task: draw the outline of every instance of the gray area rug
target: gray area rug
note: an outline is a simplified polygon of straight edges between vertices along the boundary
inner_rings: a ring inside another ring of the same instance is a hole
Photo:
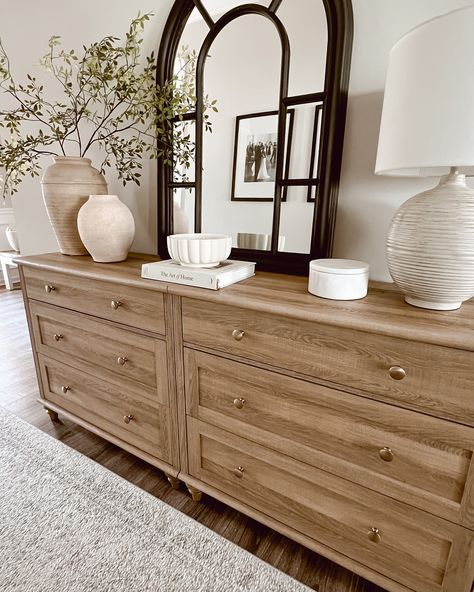
[[[169,506],[109,471],[105,468],[35,428],[0,407],[0,591],[8,592],[223,592],[308,592],[309,588],[299,583]]]

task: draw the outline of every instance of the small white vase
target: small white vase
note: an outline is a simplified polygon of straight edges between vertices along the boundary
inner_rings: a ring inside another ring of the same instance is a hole
[[[127,206],[121,202],[117,195],[91,195],[88,200],[79,211],[77,221],[79,234],[84,245],[91,255],[94,261],[102,263],[118,262],[126,259],[135,234],[135,225],[133,217]]]
[[[20,252],[20,248],[17,230],[12,226],[8,226],[5,230],[5,234],[8,242],[14,251],[19,252]]]

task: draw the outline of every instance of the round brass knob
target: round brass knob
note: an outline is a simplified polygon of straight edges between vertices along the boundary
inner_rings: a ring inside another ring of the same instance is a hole
[[[233,469],[233,472],[236,477],[241,478],[243,477],[243,474],[245,469],[241,466],[237,467],[238,468]]]
[[[134,418],[132,414],[129,414],[125,416],[124,415],[123,419],[126,424],[129,424]]]
[[[44,288],[46,292],[46,293],[50,293],[55,290],[55,288],[54,286],[50,284],[46,284]]]
[[[123,366],[128,360],[128,358],[124,356],[118,356],[116,362],[117,364]]]
[[[402,367],[398,366],[393,366],[389,368],[389,374],[392,379],[397,380],[401,380],[406,377],[406,373],[405,371]]]
[[[113,300],[111,302],[111,308],[115,310],[116,310],[121,306],[124,304],[121,301]]]
[[[61,390],[63,394],[66,394],[70,389],[71,391],[71,387],[69,386],[63,386],[65,385],[61,386]]]
[[[53,337],[53,339],[57,342],[61,340],[62,338],[63,340],[63,335],[61,334],[54,334]]]
[[[379,451],[379,455],[381,459],[387,462],[392,462],[394,458],[394,456],[393,452],[390,447],[384,447]]]
[[[235,340],[239,341],[242,340],[245,334],[245,331],[240,329],[234,329],[232,332],[232,336]]]
[[[233,401],[234,406],[238,409],[242,409],[246,400],[243,398],[235,398]]]
[[[381,537],[379,529],[375,527],[371,527],[371,530],[367,533],[368,539],[375,543],[380,543],[381,541]]]

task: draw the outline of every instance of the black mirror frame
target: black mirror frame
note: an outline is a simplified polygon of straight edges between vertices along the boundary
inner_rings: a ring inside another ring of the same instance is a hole
[[[288,41],[285,30],[275,13],[283,0],[273,0],[268,8],[258,4],[243,4],[227,12],[215,24],[200,0],[175,0],[164,29],[158,54],[156,79],[159,86],[172,77],[180,40],[188,19],[193,9],[198,8],[210,29],[199,54],[196,81],[197,101],[196,112],[189,114],[189,120],[196,120],[196,177],[194,182],[177,186],[195,187],[196,232],[200,232],[201,212],[202,139],[202,81],[206,56],[212,42],[225,25],[243,14],[260,14],[272,20],[276,26],[282,43],[282,74],[280,82],[279,137],[284,137],[287,107],[324,99],[318,177],[318,197],[315,203],[310,254],[278,252],[278,231],[280,219],[281,185],[299,185],[303,183],[277,179],[274,205],[272,247],[271,251],[259,251],[233,248],[231,258],[256,261],[260,270],[304,275],[308,273],[308,262],[312,259],[331,257],[336,216],[337,202],[343,148],[353,31],[352,0],[322,0],[326,11],[328,30],[328,41],[324,92],[294,97],[287,97],[289,53]],[[172,190],[174,186],[172,168],[158,158],[158,253],[162,259],[168,258],[167,237],[173,230]],[[277,153],[277,177],[283,166],[283,150]]]

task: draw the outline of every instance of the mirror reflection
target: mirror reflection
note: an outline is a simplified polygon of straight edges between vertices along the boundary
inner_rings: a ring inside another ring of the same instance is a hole
[[[282,70],[282,48],[277,29],[269,19],[257,14],[244,14],[225,26],[211,45],[203,72],[204,94],[217,101],[218,113],[211,112],[212,132],[203,133],[202,156],[201,232],[230,234],[235,248],[267,251],[271,249],[276,184],[281,184],[281,210],[277,249],[284,252],[310,253],[314,207],[318,194],[319,145],[323,110],[322,99],[309,102],[303,96],[289,102],[284,137],[278,139],[278,115],[280,107],[280,82]],[[291,100],[298,95],[321,93],[324,89],[327,43],[327,24],[323,0],[298,0],[298,11],[290,0],[283,0],[276,14],[288,32],[291,54],[288,95]],[[194,9],[181,37],[181,46],[198,54],[209,28],[199,11]],[[189,220],[187,232],[193,232],[194,194],[181,189],[174,193],[175,204],[184,211]],[[230,0],[204,0],[204,5],[214,21],[230,9],[244,3]],[[284,154],[281,178],[277,178],[277,157],[280,149]],[[192,168],[187,172],[190,180],[195,180]],[[183,127],[193,126],[193,122],[184,122]],[[257,3],[268,7],[267,1]]]

